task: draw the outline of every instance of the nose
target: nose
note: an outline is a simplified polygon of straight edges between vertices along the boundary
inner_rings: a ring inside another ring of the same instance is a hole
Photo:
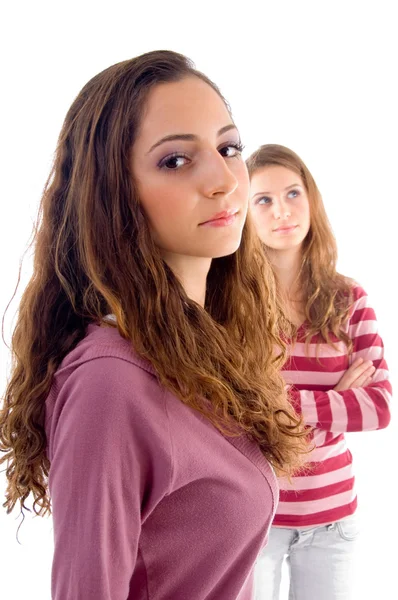
[[[218,151],[214,151],[204,165],[202,180],[203,192],[206,197],[211,198],[218,197],[221,195],[228,195],[234,192],[239,184],[237,179],[227,164],[227,160],[232,160],[223,158]]]
[[[276,220],[289,218],[291,215],[290,209],[284,200],[279,198],[274,199],[272,206],[273,208],[273,215]]]

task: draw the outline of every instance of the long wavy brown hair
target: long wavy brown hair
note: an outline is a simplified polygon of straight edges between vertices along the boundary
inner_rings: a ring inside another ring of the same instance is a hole
[[[89,323],[100,323],[109,312],[116,316],[116,326],[121,336],[130,341],[135,352],[154,366],[161,384],[173,392],[181,401],[203,413],[219,430],[231,435],[244,432],[255,441],[277,471],[289,474],[298,466],[307,447],[301,422],[288,403],[279,369],[285,357],[285,348],[279,336],[278,317],[280,313],[272,270],[250,223],[245,224],[241,246],[233,255],[213,260],[208,277],[205,308],[190,300],[155,245],[138,197],[130,165],[130,157],[150,90],[157,85],[195,76],[208,83],[222,97],[217,87],[184,56],[170,51],[155,51],[111,66],[90,80],[80,92],[68,112],[60,134],[53,167],[43,194],[35,237],[34,272],[22,298],[12,339],[13,366],[0,415],[0,448],[5,454],[0,462],[7,461],[8,486],[4,506],[10,513],[19,499],[22,511],[31,492],[35,514],[51,513],[48,483],[50,464],[46,454],[45,405],[54,374],[63,359],[82,339]]]
[[[337,258],[337,245],[319,190],[311,173],[303,161],[295,152],[284,146],[275,144],[267,144],[262,146],[251,155],[246,162],[250,177],[260,170],[270,166],[282,166],[296,173],[301,179],[308,196],[310,211],[310,229],[302,245],[302,259],[298,277],[302,297],[306,299],[305,306],[305,315],[308,326],[306,330],[306,338],[308,342],[315,334],[320,334],[321,339],[333,346],[333,342],[330,337],[331,333],[344,342],[350,351],[352,342],[344,330],[344,325],[348,320],[353,299],[352,293],[353,281],[337,272],[336,268]]]

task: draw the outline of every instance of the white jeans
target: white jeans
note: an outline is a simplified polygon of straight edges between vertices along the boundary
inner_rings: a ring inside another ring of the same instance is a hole
[[[359,533],[358,518],[354,515],[340,521],[322,526],[300,529],[272,527],[269,536],[269,541],[257,560],[255,571],[256,591],[256,600],[280,600],[280,587],[283,562],[286,556],[290,574],[289,600],[351,600],[353,575],[354,550]]]

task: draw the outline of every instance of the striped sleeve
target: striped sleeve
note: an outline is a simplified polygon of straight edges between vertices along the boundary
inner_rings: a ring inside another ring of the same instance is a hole
[[[353,343],[353,350],[350,359],[350,365],[356,359],[361,357],[365,360],[372,360],[376,370],[368,387],[353,388],[338,392],[332,389],[328,391],[308,390],[298,389],[293,386],[290,390],[292,402],[302,414],[307,425],[320,429],[336,433],[378,430],[387,427],[390,421],[390,403],[392,390],[389,378],[388,369],[384,356],[384,348],[382,340],[379,334],[374,310],[369,304],[367,294],[359,287],[355,287],[354,292],[354,303],[348,326],[348,334]]]

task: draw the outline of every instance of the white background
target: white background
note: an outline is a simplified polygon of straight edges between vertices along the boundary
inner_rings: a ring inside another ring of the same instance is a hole
[[[1,265],[0,310],[2,315],[16,284],[20,259],[27,245],[63,118],[78,91],[93,75],[112,64],[154,49],[172,49],[192,57],[197,67],[213,79],[230,102],[248,154],[262,143],[280,143],[291,147],[304,159],[318,183],[338,242],[340,271],[357,279],[369,293],[377,312],[393,383],[397,389],[396,308],[398,239],[397,99],[398,45],[392,1],[364,2],[285,1],[205,2],[176,1],[148,2],[42,2],[14,2],[1,13],[1,136],[0,223]],[[394,492],[396,488],[397,422],[394,418],[389,430],[349,435],[354,456],[363,526],[355,600],[374,597],[384,600],[395,599],[395,543],[398,532]],[[0,510],[0,598],[18,600],[28,597],[49,600],[52,537],[51,520],[27,517],[16,542],[17,514],[9,516]],[[28,252],[23,264],[21,285],[5,319],[5,337],[9,341],[12,321],[21,293],[31,274],[31,259]],[[7,348],[0,344],[0,388],[4,389],[9,359]],[[0,474],[0,497],[4,490],[4,476]]]

